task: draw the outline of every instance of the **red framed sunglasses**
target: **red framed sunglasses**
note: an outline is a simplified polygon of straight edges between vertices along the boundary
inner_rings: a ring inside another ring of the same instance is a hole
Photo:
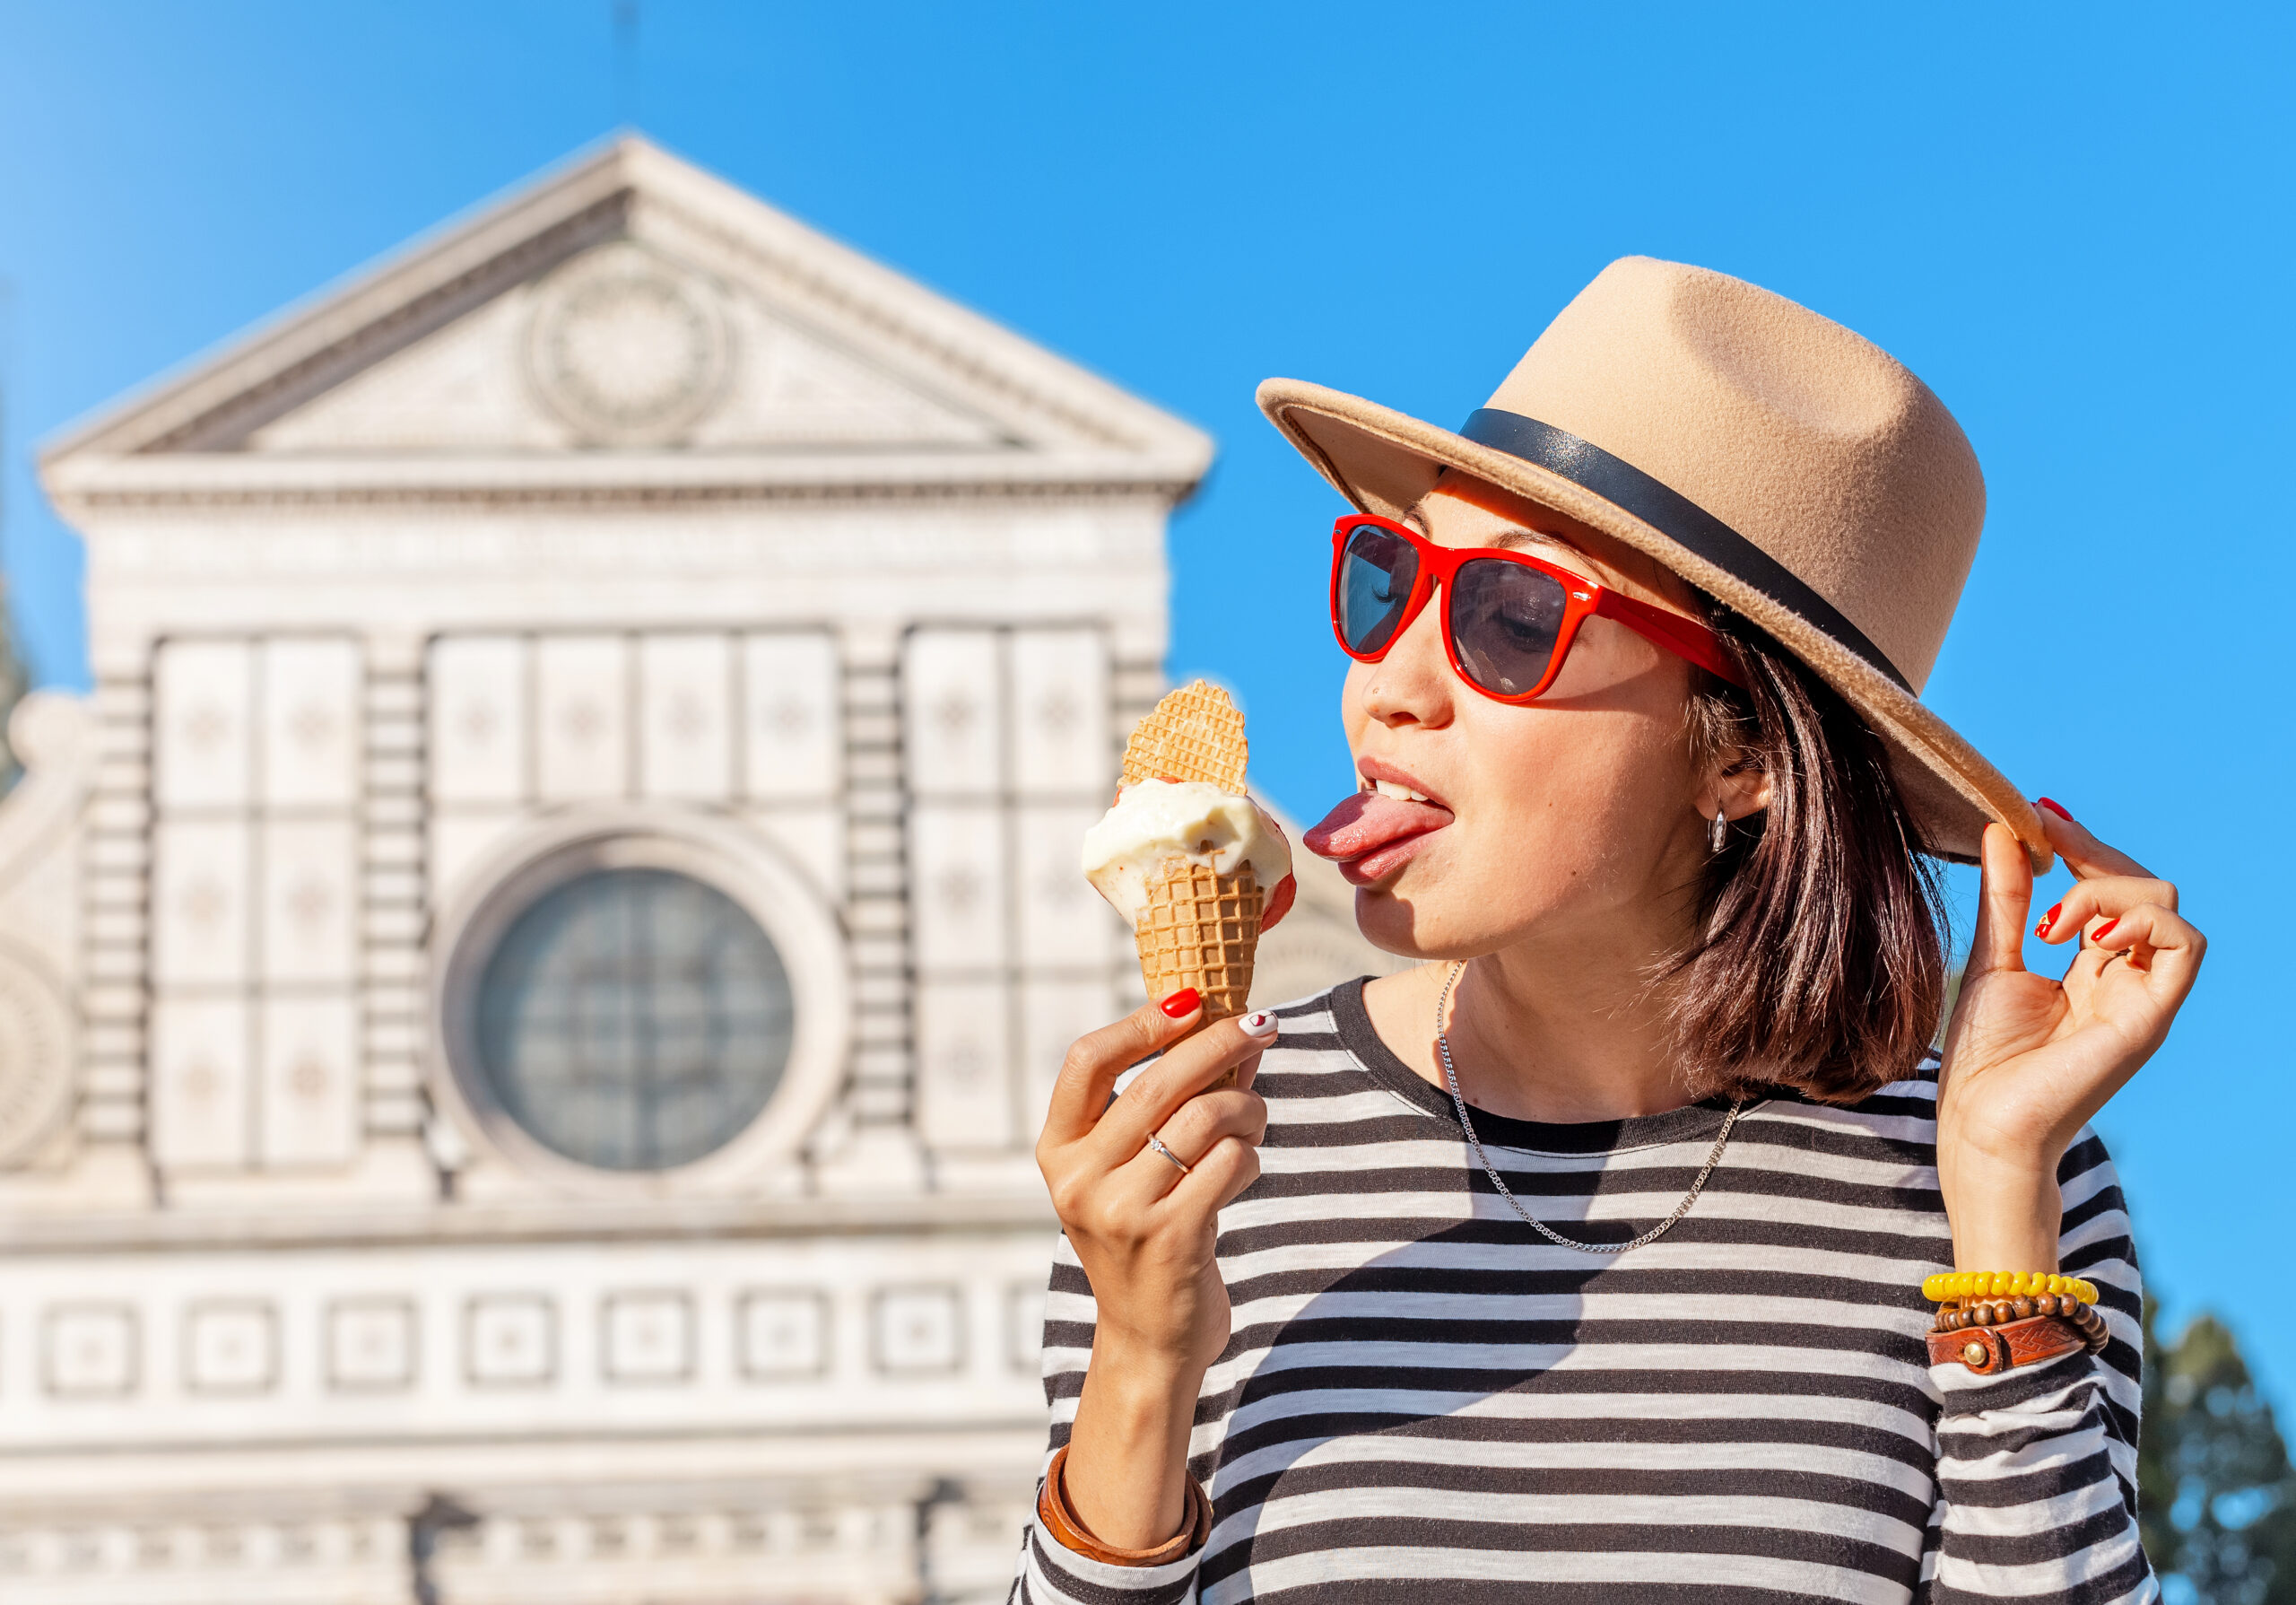
[[[1596,615],[1613,619],[1665,650],[1744,689],[1744,678],[1716,634],[1700,623],[1611,589],[1561,567],[1509,549],[1441,547],[1400,523],[1371,515],[1350,515],[1335,522],[1330,614],[1340,647],[1357,661],[1377,662],[1413,622],[1439,585],[1446,598],[1439,618],[1445,650],[1455,671],[1479,692],[1504,703],[1526,703],[1544,694],[1557,677],[1586,618]]]

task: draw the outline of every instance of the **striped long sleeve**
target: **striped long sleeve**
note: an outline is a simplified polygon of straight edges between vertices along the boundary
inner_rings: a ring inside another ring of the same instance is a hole
[[[1500,1199],[1467,1149],[1447,1097],[1397,1061],[1371,1031],[1354,982],[1287,1009],[1257,1084],[1271,1106],[1260,1180],[1222,1214],[1218,1252],[1233,1313],[1231,1340],[1203,1380],[1189,1468],[1212,1497],[1214,1524],[1199,1552],[1159,1569],[1103,1566],[1033,1529],[1025,1536],[1012,1596],[1028,1605],[1111,1605],[1139,1600],[1329,1605],[1422,1601],[1763,1605],[1790,1601],[2013,1600],[2100,1605],[2155,1597],[2134,1522],[2139,1287],[2118,1182],[2100,1143],[2085,1136],[2064,1162],[2065,1267],[2100,1283],[2113,1344],[1990,1380],[1927,1363],[1920,1278],[1952,1258],[1935,1172],[1935,1066],[1846,1109],[1778,1096],[1746,1107],[1697,1207],[1657,1243],[1612,1257],[1547,1244]],[[1490,1156],[1525,1206],[1567,1234],[1623,1242],[1673,1209],[1716,1142],[1725,1111],[1705,1104],[1648,1118],[1562,1127],[1476,1116]],[[1090,1284],[1064,1241],[1052,1264],[1044,1347],[1052,1452],[1066,1442],[1092,1341]]]

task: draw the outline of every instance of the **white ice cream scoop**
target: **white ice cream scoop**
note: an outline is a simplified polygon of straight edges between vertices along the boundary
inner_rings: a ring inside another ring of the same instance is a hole
[[[1091,884],[1125,919],[1136,926],[1146,902],[1146,885],[1163,866],[1179,859],[1205,866],[1217,874],[1233,875],[1248,863],[1259,885],[1271,895],[1292,871],[1289,847],[1279,829],[1249,798],[1207,783],[1146,780],[1124,788],[1115,806],[1084,835],[1082,868]]]

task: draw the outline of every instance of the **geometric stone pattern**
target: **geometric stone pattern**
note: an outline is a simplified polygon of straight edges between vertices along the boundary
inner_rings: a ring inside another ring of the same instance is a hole
[[[150,966],[153,1158],[166,1171],[341,1167],[357,1152],[361,1086],[358,997],[361,924],[358,814],[361,795],[361,666],[357,642],[343,636],[187,640],[162,643],[153,662]]]
[[[1061,1054],[1075,1035],[1110,1018],[1131,961],[1126,932],[1076,868],[1076,842],[1107,806],[1115,772],[1116,691],[1106,634],[1093,628],[920,628],[907,636],[901,666],[916,999],[917,1121],[926,1143],[940,1149],[1007,1149],[1030,1141]]]
[[[822,826],[833,841],[843,811],[843,728],[836,639],[822,630],[738,632],[692,631],[597,633],[441,634],[427,652],[425,799],[430,834],[428,892],[435,903],[448,899],[508,829],[545,809],[587,803],[662,803],[736,809],[795,853],[826,888],[837,885],[842,868],[822,851]]]
[[[1039,1371],[1043,1284],[1028,1278],[821,1286],[702,1282],[684,1287],[609,1287],[573,1299],[560,1292],[500,1290],[454,1297],[413,1287],[333,1296],[310,1306],[268,1297],[74,1297],[26,1306],[0,1313],[0,1341],[36,1343],[41,1391],[65,1403],[213,1395],[298,1399],[312,1384],[326,1400],[411,1394],[466,1398],[506,1390],[593,1391],[599,1387],[803,1386],[837,1371],[891,1379],[950,1378],[963,1373],[1033,1380]],[[443,1339],[454,1360],[448,1373],[427,1379],[422,1356]]]

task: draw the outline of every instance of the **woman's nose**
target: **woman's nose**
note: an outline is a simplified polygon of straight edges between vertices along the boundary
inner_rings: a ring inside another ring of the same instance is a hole
[[[1443,596],[1439,589],[1379,661],[1370,666],[1359,693],[1367,717],[1390,728],[1413,724],[1440,726],[1448,722],[1456,685],[1442,643],[1439,617]]]

